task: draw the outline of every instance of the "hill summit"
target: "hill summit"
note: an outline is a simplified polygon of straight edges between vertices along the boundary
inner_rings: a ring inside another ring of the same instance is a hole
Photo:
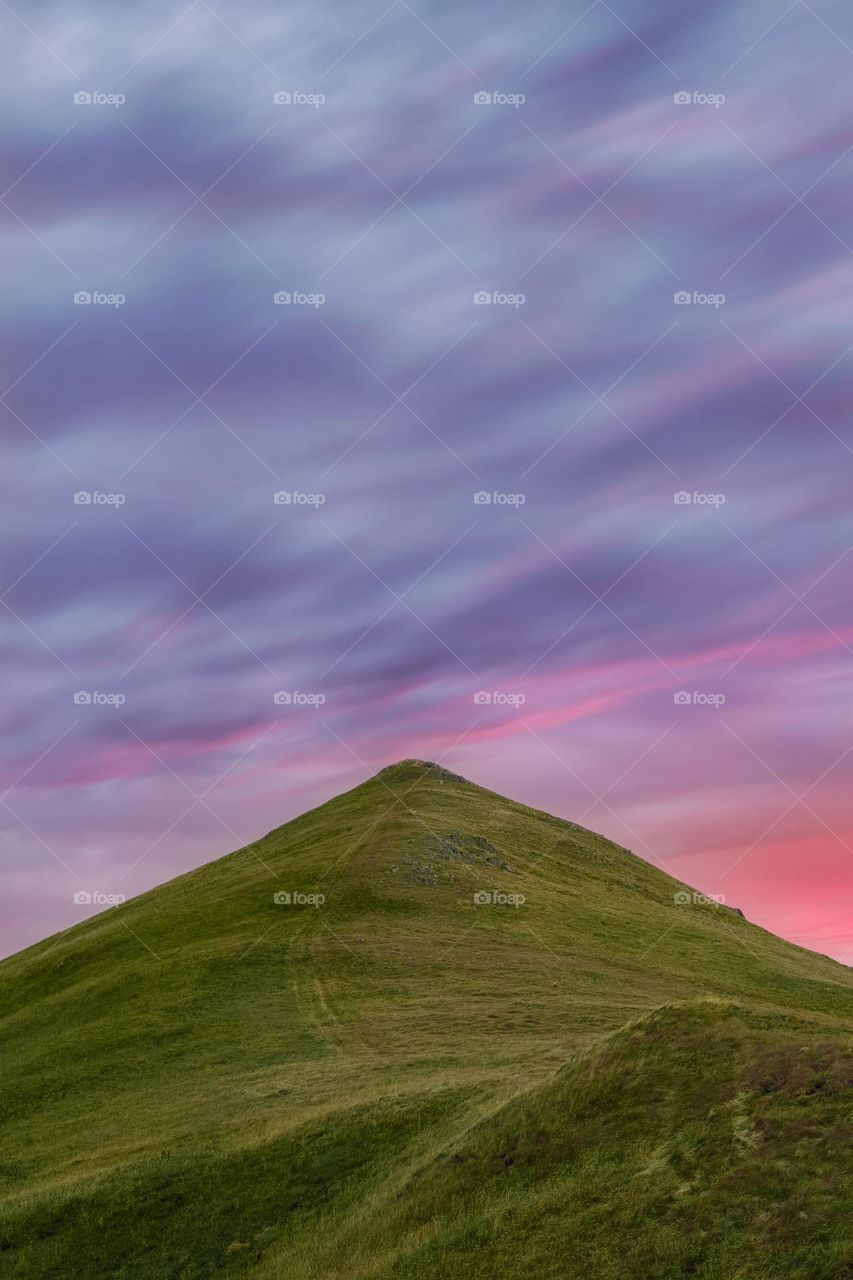
[[[735,1280],[849,1280],[850,1029],[853,977],[847,968],[778,939],[589,830],[492,793],[431,762],[405,759],[259,840],[12,957],[0,965],[4,1095],[0,1276],[196,1280],[208,1277],[410,1280],[528,1277]]]
[[[449,781],[467,783],[468,780],[457,774],[451,772],[434,762],[413,758],[409,758],[385,767],[373,776],[386,783],[416,781],[423,779],[440,782]]]

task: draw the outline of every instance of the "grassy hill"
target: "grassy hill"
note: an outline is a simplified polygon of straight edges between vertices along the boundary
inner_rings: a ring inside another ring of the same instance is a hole
[[[376,1278],[402,1280],[474,1277],[659,1280],[853,1280],[850,1224],[853,972],[779,939],[725,908],[694,900],[682,885],[598,835],[484,790],[433,765],[408,760],[237,851],[0,963],[2,1134],[0,1161],[0,1277],[147,1280]]]

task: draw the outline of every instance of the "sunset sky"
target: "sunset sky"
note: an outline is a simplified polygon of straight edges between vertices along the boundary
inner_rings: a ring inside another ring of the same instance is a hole
[[[3,5],[2,248],[2,643],[4,679],[0,829],[3,952],[13,952],[88,915],[74,894],[135,894],[253,839],[406,755],[432,759],[486,786],[593,828],[796,943],[853,961],[853,817],[850,813],[853,493],[853,223],[853,7],[838,0],[656,0],[470,4],[418,0],[122,5]]]

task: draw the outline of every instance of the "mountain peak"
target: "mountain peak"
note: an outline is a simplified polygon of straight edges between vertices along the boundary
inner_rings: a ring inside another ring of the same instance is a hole
[[[373,776],[386,784],[398,782],[415,782],[421,780],[466,783],[467,779],[444,768],[435,762],[414,758],[407,758],[383,768]]]

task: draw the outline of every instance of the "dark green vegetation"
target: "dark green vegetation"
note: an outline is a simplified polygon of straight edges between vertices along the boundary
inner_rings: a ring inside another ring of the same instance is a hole
[[[850,1229],[853,973],[770,935],[723,907],[673,901],[683,886],[601,837],[483,790],[438,768],[411,761],[392,768],[256,843],[27,950],[1,964],[3,1134],[0,1158],[0,1276],[28,1280],[55,1278],[317,1280],[465,1280],[469,1277],[586,1280],[853,1280]]]

